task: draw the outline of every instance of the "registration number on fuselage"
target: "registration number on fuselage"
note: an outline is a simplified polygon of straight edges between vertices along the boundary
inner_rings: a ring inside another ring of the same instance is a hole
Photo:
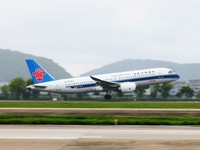
[[[156,83],[156,80],[149,80],[149,83],[154,84]]]

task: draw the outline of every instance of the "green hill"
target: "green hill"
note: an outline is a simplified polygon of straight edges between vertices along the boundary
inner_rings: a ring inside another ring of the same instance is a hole
[[[31,77],[25,62],[25,59],[34,59],[46,69],[55,79],[59,79],[72,77],[69,73],[65,71],[66,70],[54,62],[50,59],[42,57],[38,57],[33,55],[21,53],[21,52],[14,51],[2,49],[0,49],[0,82],[11,82],[9,81],[16,77],[21,77],[25,79],[31,78]]]

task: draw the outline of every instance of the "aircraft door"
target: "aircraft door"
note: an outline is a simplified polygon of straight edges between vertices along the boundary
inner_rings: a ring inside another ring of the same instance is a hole
[[[165,78],[163,76],[163,70],[159,70],[158,75],[159,73],[159,79]]]

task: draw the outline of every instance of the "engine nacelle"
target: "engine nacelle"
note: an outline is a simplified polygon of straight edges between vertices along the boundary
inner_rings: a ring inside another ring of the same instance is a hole
[[[103,90],[103,88],[101,86],[97,86],[93,89],[98,92],[104,91]]]
[[[136,84],[133,82],[123,82],[125,83],[120,83],[120,85],[119,90],[123,93],[127,93],[134,92],[136,88]]]

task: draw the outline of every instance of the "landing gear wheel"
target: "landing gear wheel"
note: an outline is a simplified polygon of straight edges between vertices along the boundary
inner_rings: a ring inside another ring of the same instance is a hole
[[[160,84],[159,87],[159,91],[158,89],[159,93],[161,93],[163,92],[163,84]]]
[[[163,89],[159,89],[159,93],[162,93],[163,91]]]
[[[111,95],[107,94],[103,97],[106,99],[111,99],[112,98]]]

